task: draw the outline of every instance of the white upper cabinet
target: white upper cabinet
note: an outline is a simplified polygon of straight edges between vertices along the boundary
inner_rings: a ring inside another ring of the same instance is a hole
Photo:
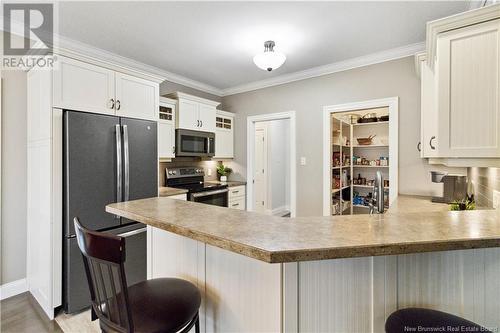
[[[500,20],[495,20],[462,28],[439,34],[437,38],[437,57],[435,65],[435,71],[437,79],[439,130],[439,157],[466,157],[471,158],[500,157]]]
[[[53,107],[58,108],[112,115],[151,120],[156,120],[158,113],[159,87],[158,83],[91,64],[58,55],[58,65],[53,72],[54,87],[53,92]]]
[[[221,103],[179,92],[175,92],[166,96],[178,100],[178,105],[176,115],[176,128],[209,132],[215,132],[215,127],[216,107]]]
[[[115,103],[116,115],[127,117],[153,120],[157,120],[158,115],[159,95],[159,85],[153,82],[149,81],[129,75],[120,73],[115,73],[116,91],[116,99]]]
[[[212,105],[210,105],[200,104],[199,109],[200,130],[208,132],[215,132],[216,107]]]
[[[177,101],[170,99],[161,97],[160,100],[159,112],[158,127],[158,155],[160,159],[170,159],[175,157],[175,112]]]
[[[72,59],[58,56],[58,65],[53,72],[54,87],[53,92],[54,102],[53,100],[54,107],[65,109],[85,111],[106,114],[115,114],[114,104],[115,104],[115,75],[114,71],[104,68]]]
[[[234,115],[228,112],[217,110],[215,121],[215,154],[214,158],[234,158]]]
[[[199,103],[188,100],[180,99],[178,104],[177,121],[177,128],[196,130],[200,130],[199,111]]]
[[[420,64],[421,86],[421,141],[419,146],[420,148],[421,157],[428,158],[438,156],[439,143],[438,138],[438,118],[436,104],[436,91],[434,75],[426,63],[425,59],[422,59]]]

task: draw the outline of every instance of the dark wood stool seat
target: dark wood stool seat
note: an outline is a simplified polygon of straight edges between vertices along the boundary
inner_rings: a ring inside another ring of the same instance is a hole
[[[191,323],[197,316],[201,301],[200,293],[196,287],[191,283],[182,279],[170,278],[158,278],[137,283],[128,288],[128,295],[130,307],[134,324],[134,332],[146,333],[177,332]]]
[[[114,235],[92,231],[83,227],[76,217],[74,221],[78,245],[81,250],[90,291],[92,304],[92,320],[99,319],[99,323],[103,332],[136,333],[180,333],[189,332],[194,325],[196,333],[200,332],[199,321],[199,309],[201,302],[201,295],[196,286],[185,280],[174,278],[162,278],[143,281],[127,287],[124,265],[125,259],[125,239]]]
[[[458,332],[492,332],[479,325],[460,317],[447,313],[435,310],[420,308],[404,308],[396,311],[390,315],[386,321],[385,327],[386,333],[392,333],[411,332],[413,328],[417,333],[419,328],[445,328],[444,332],[452,332],[452,328],[454,329],[459,328]]]

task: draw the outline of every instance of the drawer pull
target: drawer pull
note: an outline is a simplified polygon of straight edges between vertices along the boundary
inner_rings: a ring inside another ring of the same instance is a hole
[[[235,203],[237,204],[232,204],[233,207],[239,206],[239,203]]]
[[[240,192],[238,191],[240,190],[235,190],[237,191],[232,191],[232,193],[236,193],[235,194]]]

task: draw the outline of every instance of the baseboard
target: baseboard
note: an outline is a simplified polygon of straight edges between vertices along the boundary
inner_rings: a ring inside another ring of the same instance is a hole
[[[290,213],[290,207],[288,206],[282,206],[272,209],[271,214],[271,215],[276,216],[281,216],[287,213]]]
[[[16,295],[23,293],[27,291],[27,282],[25,278],[1,285],[0,286],[0,300],[3,300]]]

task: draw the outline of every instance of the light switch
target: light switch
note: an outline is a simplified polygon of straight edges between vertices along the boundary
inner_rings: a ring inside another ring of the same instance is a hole
[[[302,166],[306,165],[306,157],[301,157],[300,160],[300,165],[304,165]]]
[[[493,191],[493,208],[498,209],[500,208],[500,191],[494,190]]]

